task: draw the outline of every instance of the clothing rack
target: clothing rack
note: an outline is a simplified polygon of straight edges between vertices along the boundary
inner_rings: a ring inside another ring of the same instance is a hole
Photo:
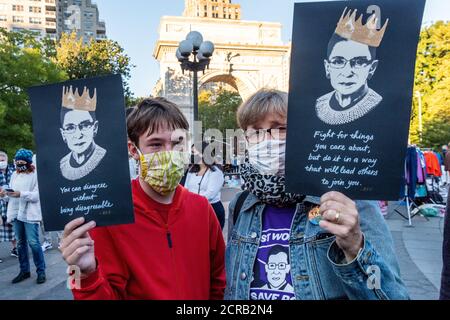
[[[410,227],[412,227],[412,219],[419,214],[419,205],[415,202],[414,198],[415,198],[413,195],[412,199],[409,194],[410,187],[407,182],[406,175],[405,178],[405,184],[404,193],[403,197],[399,200],[399,204],[397,206],[394,210],[394,212],[398,214],[403,218],[408,221],[409,228]],[[407,216],[404,215],[399,209],[402,205],[403,202],[407,203],[406,204]],[[418,147],[413,145],[408,145],[408,149],[410,148],[419,149]],[[407,163],[405,159],[405,173],[407,170]],[[415,189],[414,192],[416,192]],[[426,184],[426,179],[425,182]]]
[[[401,205],[401,204],[397,205],[397,207],[393,210],[406,220],[408,220],[409,227],[412,227],[412,219],[419,214],[419,207],[415,202],[415,201],[408,196],[408,186],[406,183],[405,188],[405,197],[400,200],[400,204],[402,202],[406,202],[407,212],[407,216],[406,216],[401,212],[398,210]]]

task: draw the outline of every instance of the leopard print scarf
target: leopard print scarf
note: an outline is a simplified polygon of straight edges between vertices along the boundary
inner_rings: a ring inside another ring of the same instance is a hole
[[[283,207],[300,203],[304,200],[305,196],[296,194],[286,193],[285,190],[285,176],[265,175],[260,174],[247,160],[245,163],[240,166],[240,170],[241,176],[244,182],[244,188],[249,191],[259,199],[263,203],[280,207]]]

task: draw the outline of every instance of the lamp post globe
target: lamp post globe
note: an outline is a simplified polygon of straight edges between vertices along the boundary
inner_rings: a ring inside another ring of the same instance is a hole
[[[203,61],[208,60],[208,56],[207,58],[202,51],[200,51],[197,53],[197,57],[198,61]]]
[[[187,58],[182,55],[179,48],[178,48],[176,52],[176,56],[179,62],[185,61]]]
[[[207,57],[208,58],[212,56],[214,52],[215,48],[213,43],[210,41],[205,41],[201,44],[200,48],[200,52],[202,52],[203,56]]]
[[[192,42],[188,40],[184,40],[179,43],[179,51],[182,56],[186,58],[187,58],[192,54],[194,47]]]
[[[199,50],[201,45],[203,42],[203,37],[201,33],[197,31],[192,31],[186,36],[186,40],[191,41],[192,45],[193,43],[193,48],[195,51]]]

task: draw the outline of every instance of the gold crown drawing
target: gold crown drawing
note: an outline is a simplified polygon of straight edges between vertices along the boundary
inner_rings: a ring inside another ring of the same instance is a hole
[[[351,8],[346,14],[347,8],[346,7],[338,23],[335,33],[343,38],[365,44],[372,47],[379,47],[381,43],[388,25],[389,20],[388,18],[383,27],[379,31],[377,30],[378,20],[376,14],[374,14],[370,17],[364,26],[362,21],[363,17],[363,13],[356,21],[357,9],[352,12]]]
[[[62,106],[66,108],[75,110],[93,112],[96,111],[97,103],[97,92],[95,87],[94,94],[92,99],[90,95],[90,90],[84,87],[83,93],[80,97],[77,87],[74,92],[72,86],[68,87],[63,86]]]

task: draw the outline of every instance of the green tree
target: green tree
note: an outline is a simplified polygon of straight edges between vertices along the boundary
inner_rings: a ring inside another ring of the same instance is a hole
[[[424,147],[431,147],[437,149],[441,146],[450,142],[450,31],[450,22],[444,22],[440,21],[425,29],[421,33],[418,49],[417,64],[416,62],[415,92],[411,122],[410,138],[411,142]],[[420,143],[418,97],[415,94],[419,92],[422,97],[422,113],[423,125],[422,140]]]
[[[127,102],[127,107],[133,107],[137,106],[143,101],[146,99],[152,97],[150,96],[148,97],[131,97]]]
[[[4,29],[0,28],[0,142],[1,140],[0,148],[6,151],[10,156],[14,155],[15,151],[22,147],[34,149],[34,142],[32,128],[32,121],[27,92],[27,87],[66,80],[68,76],[47,56],[51,49],[50,42],[46,41],[39,42],[35,39],[33,34],[29,32],[8,32]]]
[[[80,79],[111,74],[121,74],[124,82],[124,89],[127,106],[132,106],[135,101],[128,82],[131,76],[131,68],[134,67],[131,63],[130,57],[125,53],[123,48],[115,41],[111,40],[96,41],[95,39],[91,39],[88,43],[84,44],[82,38],[78,39],[76,33],[70,34],[63,34],[61,38],[57,44],[52,58],[59,67],[67,73],[70,79]]]
[[[218,129],[225,135],[227,129],[237,129],[238,127],[236,116],[237,109],[242,102],[243,101],[238,93],[224,90],[218,93],[216,98],[214,100],[212,92],[206,91],[201,92],[199,96],[199,118],[202,122],[203,126],[203,132],[209,129]]]

